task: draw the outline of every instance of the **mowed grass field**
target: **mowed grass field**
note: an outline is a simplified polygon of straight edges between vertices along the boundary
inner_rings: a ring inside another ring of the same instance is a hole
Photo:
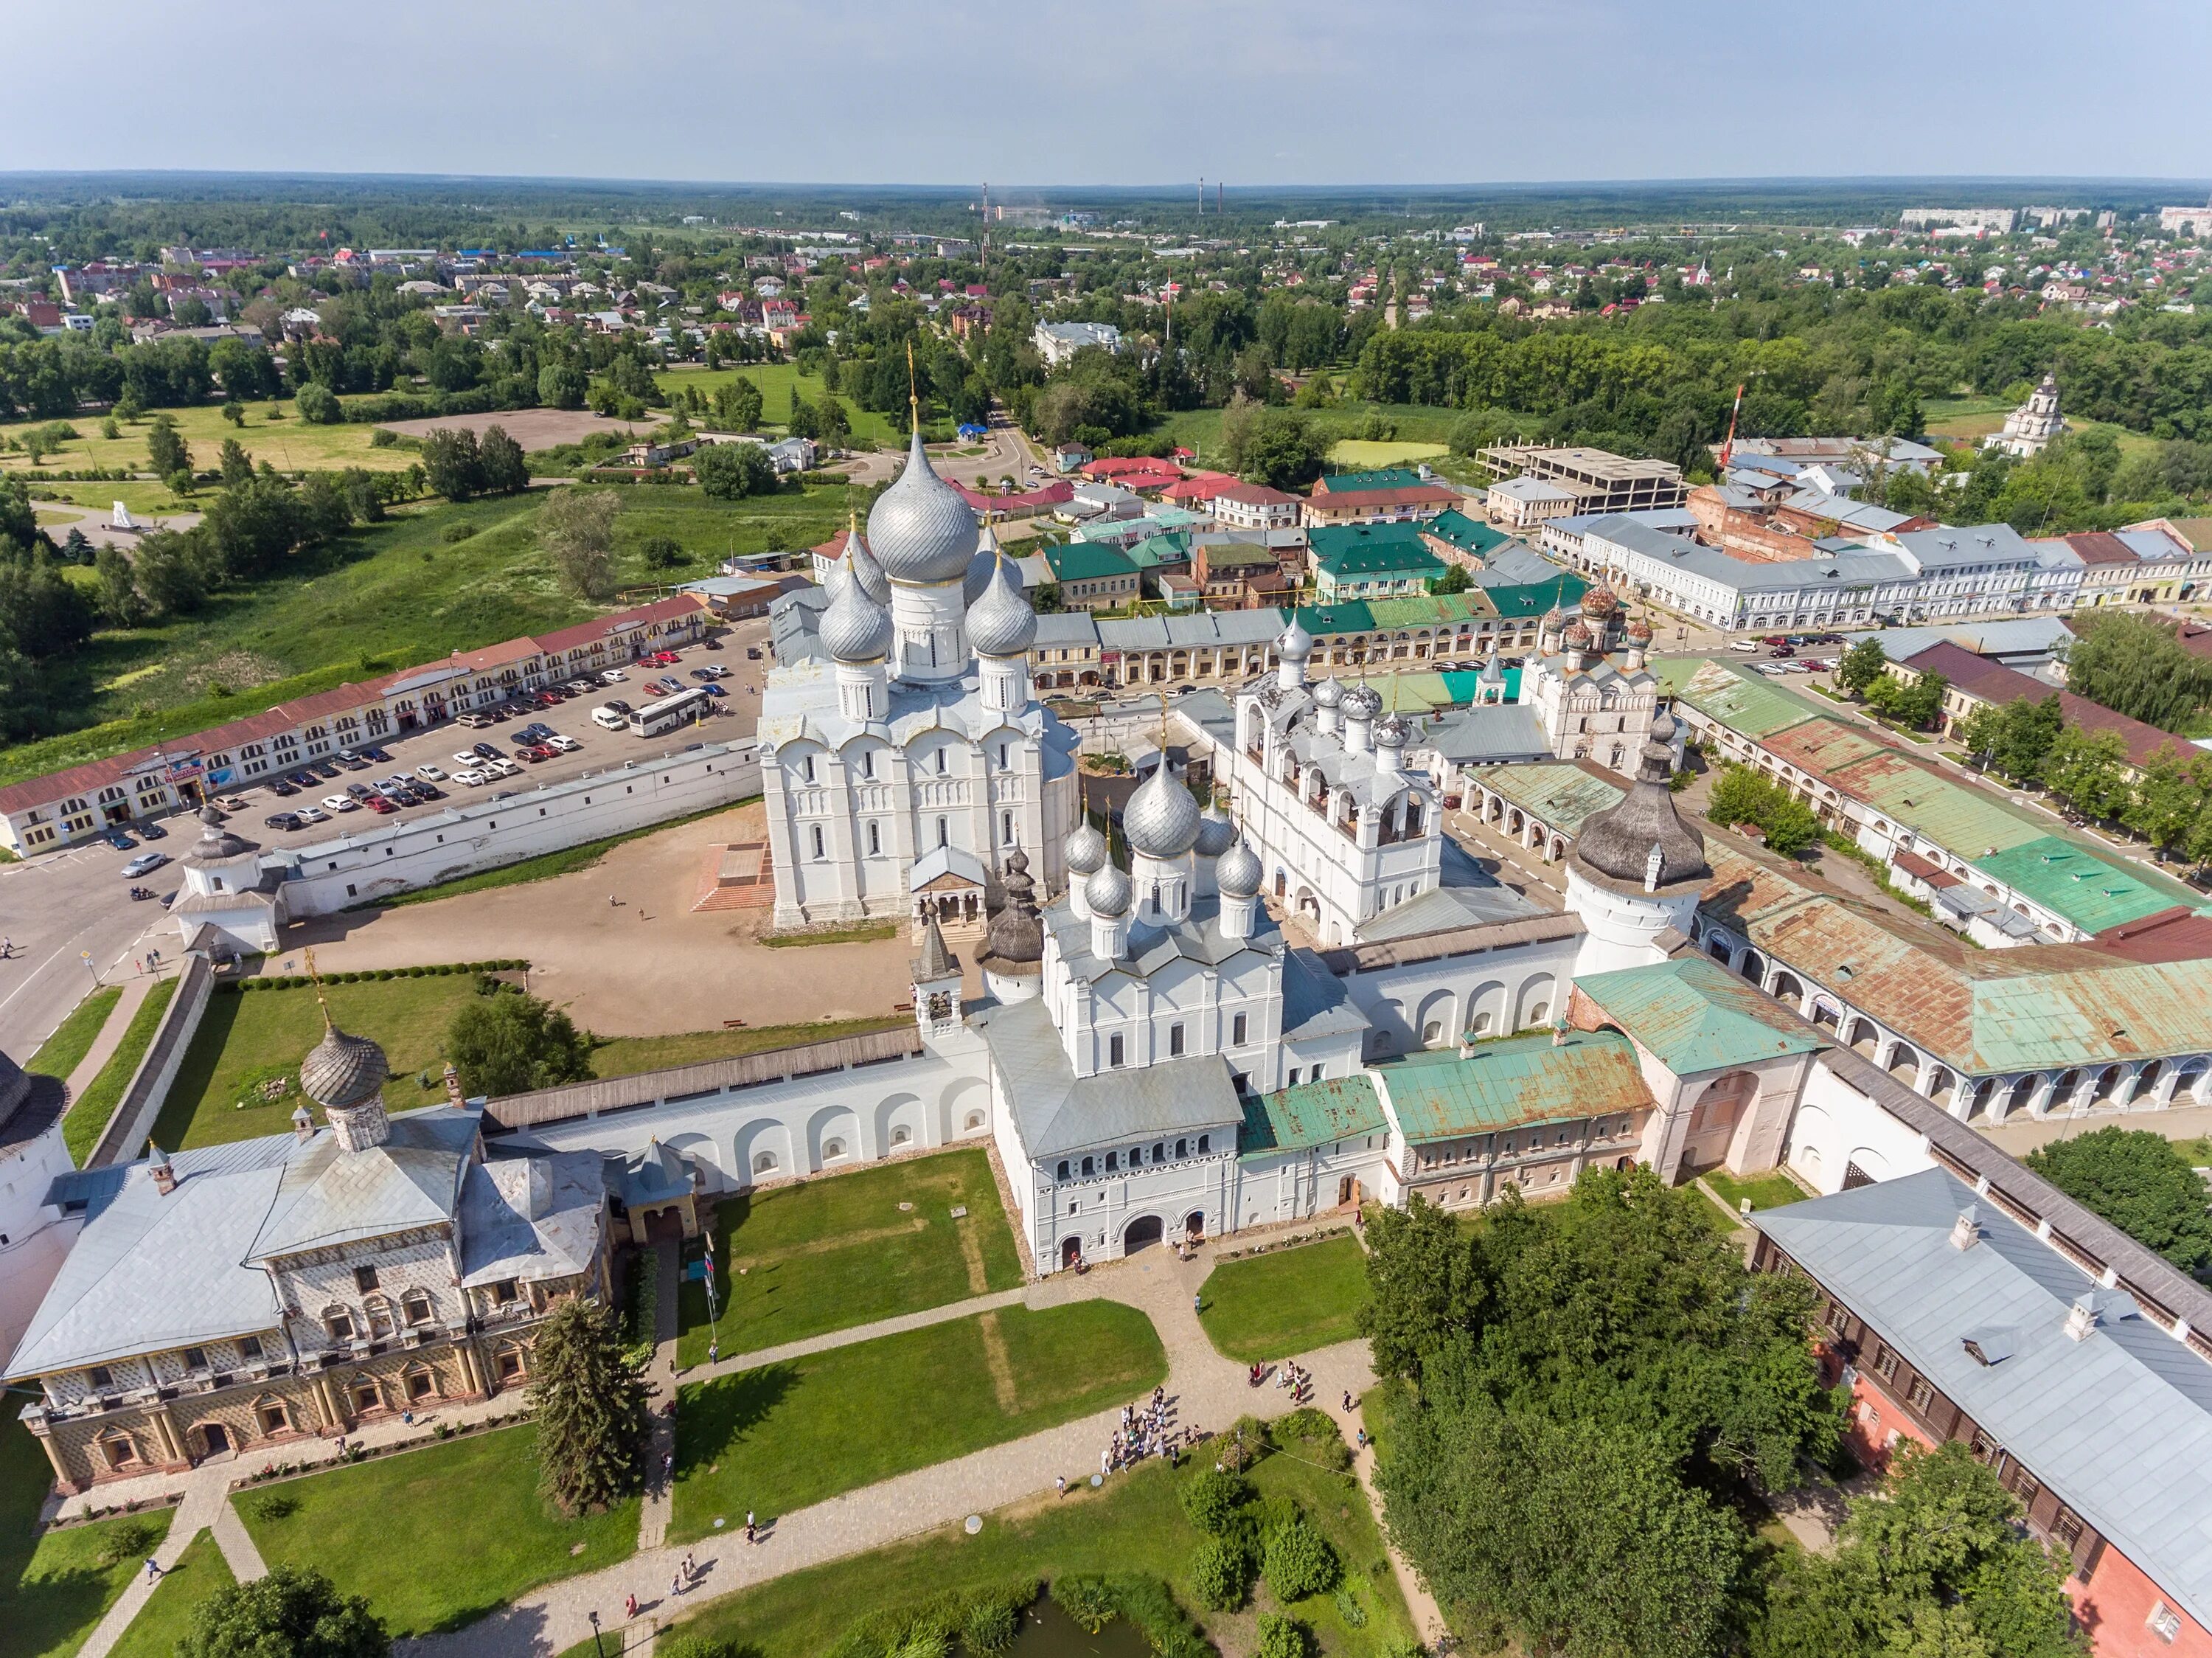
[[[1166,1375],[1165,1353],[1149,1320],[1139,1308],[1099,1299],[1033,1311],[1018,1306],[854,1344],[684,1387],[677,1418],[677,1478],[670,1539],[688,1542],[742,1524],[749,1509],[772,1519],[842,1493],[945,1461],[1139,1398]]]
[[[0,436],[19,440],[27,430],[66,423],[80,436],[48,452],[38,466],[47,471],[112,470],[143,471],[149,469],[148,435],[155,414],[167,413],[189,447],[195,469],[212,468],[225,439],[234,437],[255,458],[285,472],[342,469],[346,466],[404,471],[419,457],[404,447],[372,448],[373,426],[352,424],[317,425],[301,418],[292,399],[245,404],[246,424],[236,428],[223,418],[218,403],[149,411],[136,421],[118,421],[119,436],[103,436],[104,415],[76,415],[62,423],[30,419],[0,422]],[[106,507],[114,497],[108,483],[60,483],[32,486],[40,497],[60,499],[64,493],[79,503]],[[33,469],[27,453],[0,452],[0,476]],[[341,398],[341,403],[358,402],[361,398]]]
[[[167,1534],[174,1512],[167,1508],[42,1533],[38,1529],[40,1508],[52,1484],[52,1470],[30,1430],[10,1413],[0,1425],[0,1658],[61,1658],[76,1652],[108,1608],[143,1568],[142,1561]]]
[[[2018,405],[2014,400],[1996,396],[1927,399],[1923,407],[1928,436],[1972,442],[2002,430],[2008,415]],[[2075,431],[2109,433],[2117,442],[2123,459],[2155,448],[2158,440],[2111,423],[2069,418],[2069,425]]]
[[[189,734],[267,709],[276,702],[526,634],[554,630],[611,609],[578,599],[561,588],[535,528],[544,491],[522,497],[422,506],[292,557],[277,574],[214,594],[199,613],[131,630],[101,630],[85,649],[51,664],[70,729],[0,751],[0,783]],[[804,547],[825,540],[846,519],[846,491],[831,485],[724,503],[689,485],[629,488],[617,527],[619,580],[639,589],[630,604],[665,590],[645,585],[696,578],[727,553]],[[641,554],[647,540],[661,535],[678,541],[690,562],[669,570],[648,569]]]
[[[985,1152],[972,1148],[793,1184],[760,1195],[725,1198],[716,1209],[712,1232],[721,1317],[711,1326],[704,1286],[688,1278],[680,1288],[678,1359],[686,1366],[705,1362],[712,1329],[727,1356],[1014,1287],[1021,1282],[1019,1258]]]
[[[640,1504],[633,1498],[604,1512],[564,1520],[540,1496],[534,1429],[525,1425],[505,1428],[239,1494],[232,1499],[266,1564],[304,1564],[325,1573],[343,1592],[364,1595],[392,1635],[405,1637],[457,1628],[543,1583],[617,1564],[635,1551]],[[272,1515],[256,1501],[277,1495],[294,1500],[291,1513]]]
[[[1364,1253],[1355,1238],[1343,1235],[1228,1262],[1215,1267],[1201,1287],[1200,1321],[1211,1342],[1224,1356],[1247,1363],[1299,1355],[1355,1337],[1358,1310],[1369,1298]]]
[[[827,391],[819,375],[801,374],[793,363],[744,365],[717,369],[678,368],[659,371],[655,377],[665,391],[689,387],[710,398],[717,387],[740,377],[753,381],[761,389],[763,405],[763,425],[777,431],[786,430],[793,387],[809,403],[819,403]],[[905,441],[903,430],[883,414],[860,408],[849,395],[840,394],[857,448],[899,448]]]

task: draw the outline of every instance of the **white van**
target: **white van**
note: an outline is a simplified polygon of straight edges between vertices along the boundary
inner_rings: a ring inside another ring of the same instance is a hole
[[[602,705],[592,710],[590,716],[594,723],[604,728],[611,730],[620,730],[625,728],[627,722],[626,716],[607,706]]]
[[[1765,648],[1760,642],[1751,640],[1735,640],[1729,643],[1728,649],[1739,654],[1755,655]]]

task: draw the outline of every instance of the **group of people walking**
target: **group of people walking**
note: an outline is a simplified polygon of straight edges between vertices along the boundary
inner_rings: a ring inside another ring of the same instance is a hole
[[[1163,1387],[1156,1387],[1148,1399],[1123,1407],[1121,1425],[1102,1454],[1100,1474],[1108,1475],[1132,1466],[1151,1455],[1164,1456],[1178,1466],[1182,1452],[1193,1442],[1192,1430],[1187,1426],[1177,1428],[1170,1423],[1175,1413]]]

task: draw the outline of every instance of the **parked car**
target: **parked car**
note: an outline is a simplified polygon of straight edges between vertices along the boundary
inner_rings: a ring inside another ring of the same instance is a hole
[[[334,812],[341,814],[360,810],[360,803],[349,795],[336,795],[325,798],[324,806]]]
[[[137,824],[137,830],[141,838],[147,840],[155,840],[166,838],[167,831],[159,822],[149,820]]]
[[[337,752],[335,758],[343,765],[349,766],[360,757],[356,751],[349,747],[343,747]]]
[[[1755,655],[1760,649],[1759,643],[1752,640],[1744,639],[1730,641],[1728,647],[1730,651],[1737,654]]]
[[[763,653],[758,646],[748,646],[746,654],[749,660],[757,661],[762,659]]]
[[[496,759],[501,757],[503,751],[491,743],[481,741],[474,745],[474,753],[485,759]]]
[[[625,701],[619,699],[609,699],[603,706],[625,716],[633,711],[630,705]]]
[[[390,814],[395,813],[398,808],[395,802],[383,795],[372,795],[365,803],[368,810],[376,814]]]
[[[529,764],[537,764],[551,756],[551,751],[541,748],[538,744],[520,745],[515,751],[515,757]]]
[[[325,759],[314,762],[311,768],[316,776],[326,780],[337,778],[339,768],[331,760]]]
[[[300,809],[295,815],[303,826],[329,821],[329,814],[314,806],[308,806]]]
[[[610,685],[624,681],[627,677],[626,671],[620,667],[611,667],[602,672],[599,676],[601,683]]]
[[[483,773],[473,769],[463,769],[453,772],[451,780],[457,783],[470,787],[479,786],[485,780]]]
[[[163,866],[171,862],[167,855],[158,852],[144,852],[129,861],[122,869],[121,873],[126,878],[136,879]]]
[[[298,787],[288,779],[281,777],[270,780],[267,786],[271,793],[279,797],[288,797],[300,793]]]
[[[489,728],[493,722],[488,716],[480,713],[471,712],[459,716],[458,722],[466,728],[473,729]]]
[[[122,830],[112,828],[103,832],[103,837],[110,845],[119,850],[131,850],[137,847],[138,843]]]
[[[545,739],[547,746],[557,752],[567,753],[577,751],[581,747],[575,740],[558,733],[553,733]]]
[[[368,785],[361,783],[347,784],[344,793],[356,802],[367,799],[374,791]]]
[[[701,687],[709,696],[717,698],[726,698],[727,693],[725,688],[718,684],[710,683]]]
[[[302,820],[298,814],[294,812],[280,812],[270,815],[264,819],[264,826],[273,830],[290,831],[300,827]]]
[[[519,774],[521,769],[511,760],[503,757],[486,761],[483,768],[488,774],[500,777],[512,777]]]
[[[227,812],[237,812],[247,809],[247,803],[242,797],[236,795],[229,795],[222,798],[218,803],[222,808]]]
[[[423,779],[434,782],[443,780],[447,774],[434,764],[425,763],[415,768],[416,776]]]

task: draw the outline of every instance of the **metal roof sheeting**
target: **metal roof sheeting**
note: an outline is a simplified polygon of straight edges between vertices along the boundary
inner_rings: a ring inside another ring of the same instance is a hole
[[[1374,1082],[1363,1072],[1348,1077],[1302,1084],[1246,1100],[1243,1130],[1239,1137],[1240,1155],[1249,1156],[1305,1149],[1387,1130],[1387,1123]]]
[[[1514,1037],[1478,1045],[1463,1059],[1453,1051],[1432,1052],[1374,1070],[1407,1137],[1415,1143],[1480,1134],[1529,1123],[1576,1120],[1616,1112],[1649,1109],[1653,1103],[1627,1038],[1609,1033],[1571,1033],[1560,1042],[1547,1034]]]
[[[1575,990],[1677,1076],[1717,1070],[1813,1051],[1825,1045],[1811,1029],[1743,979],[1701,955],[1680,957],[1653,965],[1577,978]]]

